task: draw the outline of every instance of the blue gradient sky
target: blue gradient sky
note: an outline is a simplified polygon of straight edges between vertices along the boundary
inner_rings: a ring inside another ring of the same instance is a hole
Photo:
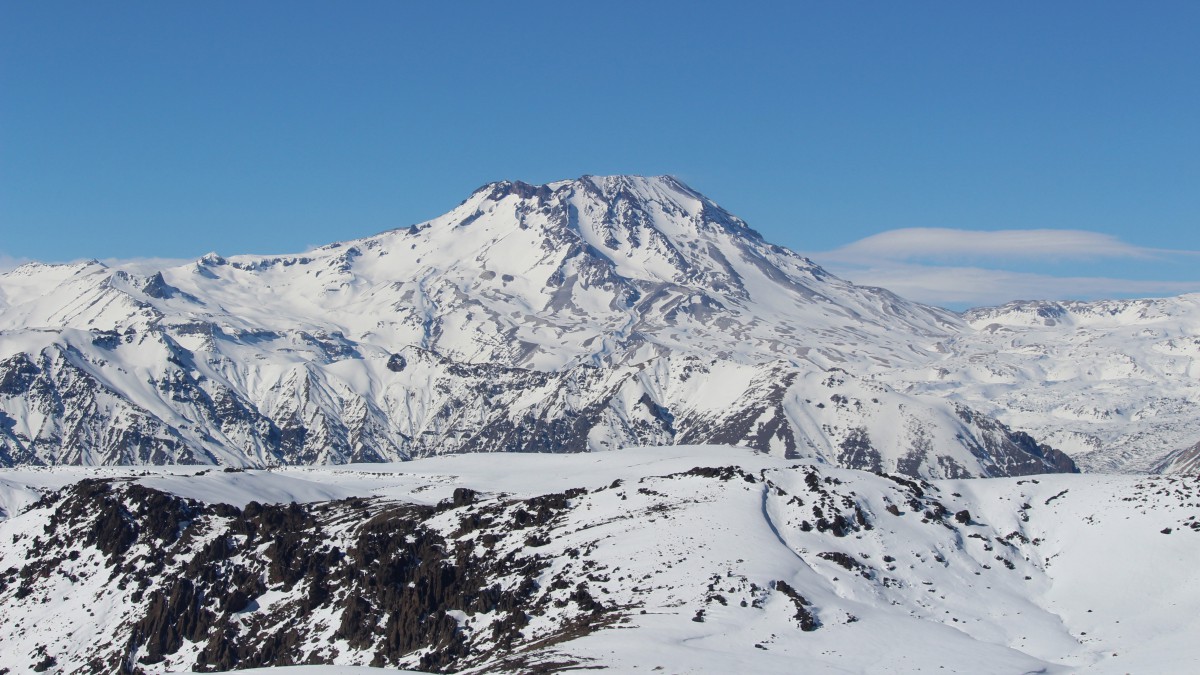
[[[1200,289],[1200,147],[1200,2],[879,3],[483,2],[28,3],[0,2],[0,260],[56,260],[286,252],[408,224],[439,215],[487,181],[510,178],[539,182],[591,173],[675,174],[749,222],[770,240],[808,254],[856,282],[899,284],[910,297],[955,306],[1026,296],[1156,295]],[[1068,229],[1121,244],[1104,250],[1060,244],[966,255],[955,242],[967,231]],[[856,241],[896,229],[901,241],[916,228],[944,228],[902,255]],[[958,295],[937,292],[960,270]]]

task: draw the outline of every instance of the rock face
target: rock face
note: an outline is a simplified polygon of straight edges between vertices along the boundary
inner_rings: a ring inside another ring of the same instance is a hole
[[[439,672],[555,672],[589,667],[677,669],[689,672],[793,672],[797,662],[858,672],[890,658],[924,669],[966,672],[983,659],[999,672],[1067,671],[1121,654],[1121,667],[1155,671],[1137,658],[1160,653],[1167,663],[1186,662],[1196,645],[1185,638],[1199,628],[1189,562],[1200,552],[1200,525],[1192,509],[1199,486],[1195,478],[1064,475],[984,481],[933,481],[820,466],[734,448],[671,447],[585,455],[467,456],[432,458],[384,468],[206,469],[30,469],[0,474],[0,503],[13,513],[0,524],[0,661],[14,672],[91,673],[205,672],[297,664],[368,665]],[[1128,570],[1155,566],[1156,584],[1131,584]],[[57,481],[60,486],[18,503],[16,492]]]
[[[1195,445],[1173,452],[1166,457],[1155,467],[1154,472],[1162,474],[1173,473],[1190,474],[1195,475],[1200,474],[1200,442]]]
[[[243,466],[387,461],[450,452],[581,452],[648,444],[729,443],[837,464],[935,477],[981,476],[1073,470],[1073,464],[962,403],[907,391],[908,383],[886,380],[889,372],[925,368],[944,343],[967,329],[958,316],[836,278],[806,258],[766,242],[740,220],[673,178],[590,177],[538,186],[509,181],[484,186],[447,215],[426,223],[292,256],[206,256],[191,264],[142,275],[92,262],[69,265],[28,264],[0,278],[0,465],[214,463]]]
[[[80,671],[122,673],[141,672],[166,662],[207,670],[327,662],[344,650],[363,654],[375,666],[405,665],[435,671],[476,662],[483,651],[494,654],[511,648],[532,616],[540,615],[549,603],[575,606],[562,631],[584,632],[604,623],[610,609],[588,596],[585,583],[540,592],[534,581],[550,562],[535,551],[511,550],[497,557],[496,542],[551,523],[567,506],[570,495],[551,495],[479,509],[464,508],[474,501],[469,491],[438,507],[355,499],[312,506],[249,504],[243,509],[221,504],[207,505],[139,486],[91,479],[49,496],[35,507],[47,515],[46,535],[28,542],[37,558],[0,578],[0,592],[9,590],[15,616],[30,616],[14,607],[39,601],[48,581],[61,576],[72,584],[103,584],[102,595],[119,600],[125,608],[114,616],[116,632],[95,637]],[[428,523],[450,513],[462,519],[452,541]],[[488,615],[487,625],[461,630],[455,615]],[[268,588],[277,599],[266,607]]]

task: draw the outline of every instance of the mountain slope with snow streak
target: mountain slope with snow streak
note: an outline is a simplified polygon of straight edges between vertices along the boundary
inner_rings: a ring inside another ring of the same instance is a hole
[[[924,481],[793,461],[739,448],[679,446],[572,455],[455,455],[395,464],[237,471],[193,467],[8,469],[0,477],[26,504],[0,525],[0,604],[11,621],[0,627],[0,661],[20,670],[45,665],[46,672],[205,670],[308,663],[470,672],[551,672],[582,667],[677,672],[796,672],[924,672],[1183,672],[1200,659],[1194,640],[1200,589],[1190,565],[1200,552],[1200,482],[1188,477],[1055,475],[1021,478]]]
[[[835,278],[804,257],[766,242],[743,222],[673,178],[587,177],[539,186],[510,181],[486,185],[444,216],[420,225],[288,256],[206,256],[191,264],[143,276],[92,261],[70,265],[28,264],[0,277],[0,464],[109,464],[216,463],[239,466],[387,461],[455,452],[500,451],[574,452],[674,443],[732,443],[833,464],[931,477],[1010,475],[1074,470],[1069,458],[963,404],[899,389],[878,376],[899,368],[918,369],[965,328],[958,316]]]

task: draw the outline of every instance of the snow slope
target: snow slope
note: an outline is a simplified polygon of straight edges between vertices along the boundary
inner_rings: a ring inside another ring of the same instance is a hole
[[[939,347],[966,329],[958,316],[836,278],[806,258],[766,242],[743,222],[672,177],[587,177],[540,186],[505,181],[483,187],[446,215],[423,224],[295,255],[207,257],[145,276],[90,261],[71,265],[27,264],[0,277],[0,464],[145,464],[188,463],[257,466],[398,460],[451,452],[508,451],[572,452],[675,443],[730,443],[857,468],[888,469],[929,477],[1012,475],[1073,469],[1070,460],[958,402],[897,389],[878,375],[940,359]]]
[[[943,347],[948,356],[924,369],[896,371],[890,379],[899,388],[902,380],[910,383],[907,390],[950,397],[992,415],[1073,456],[1087,471],[1144,471],[1160,468],[1187,469],[1163,460],[1171,451],[1184,452],[1200,439],[1196,421],[1200,414],[1200,294],[1172,298],[1090,302],[1016,302],[1002,307],[972,310],[963,315],[973,330],[949,340]]]
[[[1026,478],[923,481],[792,461],[739,448],[678,446],[575,455],[457,455],[393,464],[235,471],[173,467],[13,469],[0,472],[5,482],[38,493],[65,488],[0,524],[0,606],[12,620],[0,629],[0,661],[20,670],[54,658],[53,672],[87,672],[89,659],[132,658],[150,669],[187,670],[205,653],[210,665],[318,663],[509,673],[584,667],[674,672],[827,672],[1190,672],[1200,660],[1200,650],[1190,638],[1200,627],[1200,584],[1190,570],[1200,550],[1200,479],[1171,476],[1048,475]],[[423,587],[431,594],[425,632],[389,632],[419,607]],[[127,514],[131,535],[98,533],[94,526],[118,511]],[[326,503],[320,495],[356,497]],[[163,606],[176,612],[163,624]]]

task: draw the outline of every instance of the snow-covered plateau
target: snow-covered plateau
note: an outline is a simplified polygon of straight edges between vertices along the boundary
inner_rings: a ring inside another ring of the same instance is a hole
[[[27,467],[0,471],[0,499],[11,517],[0,523],[0,662],[12,672],[96,673],[213,671],[270,665],[325,664],[329,669],[296,670],[297,675],[357,673],[350,665],[463,672],[542,672],[606,667],[614,672],[1015,673],[1187,673],[1200,664],[1200,579],[1192,571],[1200,553],[1200,477],[1057,474],[1020,478],[926,480],[837,468],[729,446],[673,446],[595,453],[450,455],[400,463],[238,470],[207,467]]]

